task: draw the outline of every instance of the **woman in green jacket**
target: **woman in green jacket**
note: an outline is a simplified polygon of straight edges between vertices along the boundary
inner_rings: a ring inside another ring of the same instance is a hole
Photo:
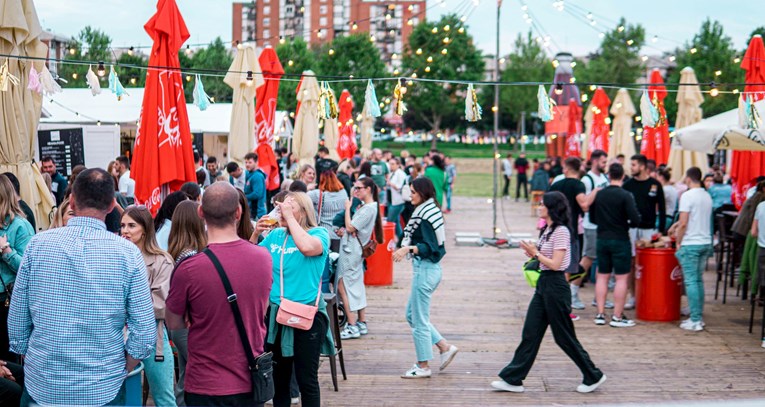
[[[447,177],[445,171],[445,165],[444,161],[439,154],[432,154],[430,158],[432,164],[427,166],[424,175],[432,181],[435,191],[435,198],[439,209],[443,203],[443,195],[448,186]]]

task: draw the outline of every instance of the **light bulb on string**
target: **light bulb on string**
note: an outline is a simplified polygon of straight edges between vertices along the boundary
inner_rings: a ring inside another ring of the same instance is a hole
[[[654,35],[652,39],[653,44],[654,43],[657,43],[659,38],[658,37],[657,35]]]
[[[552,64],[554,68],[557,68],[559,65],[559,61],[556,59],[552,61]]]
[[[331,56],[335,54],[335,53],[334,49],[330,48],[328,52],[329,55]]]
[[[674,62],[676,58],[674,55],[670,55],[672,56],[669,56],[668,60],[671,62]]]
[[[588,99],[588,95],[585,93],[584,92],[581,96],[581,100],[584,104],[585,101],[586,103]]]
[[[732,92],[734,94],[738,94],[739,92],[739,90],[737,89],[733,89]]]
[[[189,45],[187,43],[186,47],[185,52],[187,56],[191,55],[192,52]]]
[[[418,77],[416,72],[414,73],[412,73],[411,77],[416,79]],[[403,79],[402,80],[403,82]]]
[[[394,68],[393,74],[395,75],[399,75],[400,73],[400,71],[396,68],[395,70]]]
[[[279,42],[281,43],[279,44],[285,44],[286,42],[285,38],[283,37],[285,36],[280,36]]]
[[[375,42],[375,38],[374,35],[370,35],[370,42]]]
[[[648,60],[648,56],[644,55],[641,58],[643,62],[647,61]]]
[[[251,71],[247,71],[246,82],[246,86],[250,87],[253,86],[254,83],[253,78],[253,72]]]
[[[599,39],[600,37],[601,39],[605,37],[605,33],[603,32],[601,32],[597,35],[599,35]]]
[[[576,83],[576,79],[575,77],[571,77],[569,81],[572,84]]]
[[[408,19],[407,21],[407,25],[412,26],[414,25],[414,21],[412,19]]]
[[[130,79],[130,83],[133,85],[135,85],[137,82],[137,78],[133,77]]]
[[[288,62],[288,66],[290,66],[290,67],[294,65],[294,61],[293,60],[289,60]]]
[[[627,39],[627,44],[628,46],[632,46],[634,44],[634,40],[630,39],[628,41]]]
[[[99,119],[97,122],[97,126],[101,126],[101,122]]]
[[[189,82],[192,80],[192,76],[190,75],[186,75],[186,81]]]
[[[443,50],[442,48],[441,54],[443,55],[447,55],[448,51],[445,47]]]
[[[449,37],[445,37],[442,42],[445,44],[448,44],[450,42],[450,38]]]
[[[407,11],[411,11],[409,12],[413,11],[414,7],[413,5],[409,5],[407,9],[409,10]]]
[[[104,77],[106,73],[105,71],[104,62],[101,62],[100,60],[97,70],[97,75],[100,77]]]
[[[526,11],[528,10],[528,6],[524,4],[521,8],[521,10],[525,12]]]
[[[570,65],[572,68],[576,67],[577,63],[574,61],[570,63]]]
[[[591,26],[595,26],[597,23],[597,21],[595,20],[591,20],[590,24]]]
[[[73,74],[72,72],[72,77],[75,81],[78,77],[78,74],[75,72]]]
[[[692,54],[696,54],[697,53],[697,49],[696,47],[692,47],[690,50],[691,55]]]
[[[722,75],[722,71],[720,70],[716,70],[714,74],[716,75],[714,76],[720,76]]]
[[[76,53],[76,49],[74,47],[70,47],[69,50],[70,55],[75,55]]]
[[[427,58],[427,62],[430,63],[434,62],[433,61],[433,57],[431,56],[430,56]]]
[[[358,28],[358,26],[356,22],[353,22],[352,25],[352,30],[357,30]]]
[[[597,89],[596,85],[590,85],[589,87],[590,91],[595,91]]]
[[[465,16],[463,15],[460,19],[461,23],[462,21],[463,23],[467,21],[467,16]]]
[[[421,48],[418,48],[415,53],[418,55],[421,55],[423,51],[422,50]]]
[[[431,31],[433,34],[437,34],[438,33],[438,29],[437,27],[433,27]]]
[[[428,74],[431,70],[430,66],[426,66],[425,68],[425,72],[428,72]]]
[[[737,64],[741,62],[741,59],[737,57],[732,61]]]
[[[461,34],[463,34],[465,31],[464,27],[460,27],[458,31]]]
[[[554,91],[556,95],[562,95],[563,91],[563,87],[561,83],[557,83],[555,86],[555,90]]]
[[[626,29],[625,28],[624,26],[620,26],[617,28],[618,32],[622,32]]]
[[[719,91],[715,83],[716,82],[711,82],[710,85],[710,89],[709,93],[711,97],[715,97],[719,95]]]
[[[133,56],[134,52],[134,48],[132,45],[130,48],[129,46],[128,52],[127,52],[129,56]]]
[[[412,85],[413,87],[414,82],[412,80],[408,80],[407,82],[407,86],[411,87]],[[402,88],[402,91],[405,91],[406,89],[407,88]]]
[[[447,26],[444,26],[443,30],[447,32],[451,31],[450,30],[450,25],[445,25]]]
[[[393,53],[391,57],[394,61],[395,60],[399,57],[398,56],[395,52],[394,55]]]

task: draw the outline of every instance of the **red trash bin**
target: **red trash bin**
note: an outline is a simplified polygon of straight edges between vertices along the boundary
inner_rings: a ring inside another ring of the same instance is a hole
[[[683,279],[682,271],[675,256],[675,249],[663,249],[655,248],[645,249],[637,248],[636,253],[636,285],[635,289],[636,299],[636,317],[641,320],[650,321],[675,321],[680,318],[681,298],[683,291]]]
[[[378,245],[374,254],[366,259],[367,265],[367,270],[364,276],[365,285],[374,286],[388,286],[393,284],[393,269],[392,252],[388,250],[388,246],[395,236],[395,224],[391,222],[383,221],[383,243]]]

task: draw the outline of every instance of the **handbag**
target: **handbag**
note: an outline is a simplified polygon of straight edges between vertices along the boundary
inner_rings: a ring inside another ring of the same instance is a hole
[[[0,283],[2,283],[2,287],[4,288],[4,293],[0,293],[0,295],[5,293],[4,306],[7,308],[11,307],[10,306],[11,299],[14,283],[6,284],[5,283],[1,275],[0,277]]]
[[[411,190],[409,187],[409,182],[408,178],[405,178],[403,185],[401,189],[401,193],[402,199],[406,202],[411,202]]]
[[[525,278],[529,286],[533,288],[537,286],[537,283],[541,275],[541,271],[539,261],[536,259],[532,258],[523,263],[522,269]]]
[[[253,397],[255,404],[263,404],[274,397],[275,391],[273,375],[273,354],[270,352],[265,352],[255,358],[244,325],[242,316],[237,303],[237,294],[234,292],[222,266],[217,257],[209,248],[203,250],[215,267],[221,279],[225,289],[228,301],[232,309],[238,332],[246,355],[251,376]]]
[[[378,244],[376,240],[371,236],[367,244],[363,244],[357,234],[356,238],[362,248],[362,258],[367,258],[373,255],[375,252]]]
[[[286,237],[282,247],[280,261],[280,305],[277,312],[276,321],[280,324],[285,326],[302,330],[310,330],[313,324],[314,317],[318,311],[318,307],[321,296],[321,282],[319,282],[319,289],[317,293],[316,301],[314,305],[308,305],[292,301],[284,298],[284,286],[283,271],[284,255],[288,238]]]

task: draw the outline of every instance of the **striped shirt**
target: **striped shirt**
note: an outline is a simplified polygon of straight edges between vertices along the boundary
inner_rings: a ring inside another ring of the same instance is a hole
[[[341,239],[335,233],[332,223],[335,217],[340,213],[345,211],[345,204],[348,199],[348,196],[344,189],[336,192],[326,192],[315,189],[308,192],[308,196],[312,199],[317,216],[317,220],[320,226],[325,228],[328,232],[331,240]],[[319,213],[319,204],[321,196],[321,213]]]
[[[567,270],[570,264],[570,254],[571,246],[570,233],[567,227],[561,225],[554,228],[548,228],[539,239],[539,251],[541,255],[551,259],[555,250],[565,250],[563,261],[560,267],[560,271],[564,271]],[[540,262],[540,268],[543,270],[550,270],[550,269]]]
[[[86,217],[74,217],[65,228],[53,229],[34,236],[28,246],[19,269],[8,318],[8,325],[11,351],[25,356],[25,386],[31,397],[39,404],[96,406],[106,404],[115,398],[126,376],[126,353],[139,360],[149,357],[156,342],[156,326],[144,261],[140,252],[134,244],[107,231],[103,221]],[[127,340],[122,332],[127,325]]]

